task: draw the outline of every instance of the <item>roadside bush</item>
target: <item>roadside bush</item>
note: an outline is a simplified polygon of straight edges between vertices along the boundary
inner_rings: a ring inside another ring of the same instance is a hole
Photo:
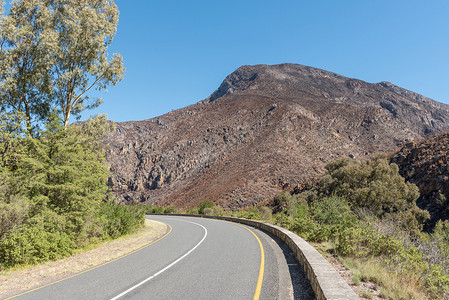
[[[344,198],[336,196],[332,196],[323,198],[312,203],[311,208],[311,213],[313,216],[315,221],[321,224],[332,225],[346,224],[348,222],[355,222],[355,218],[347,202]]]
[[[14,230],[7,233],[0,241],[0,261],[4,267],[11,267],[20,264],[34,264],[50,260],[58,259],[70,255],[77,246],[73,236],[64,232],[66,219],[58,215],[51,211],[47,210],[44,214],[39,215],[32,218]]]
[[[153,209],[151,213],[162,214],[165,212],[165,208],[161,206],[153,206]]]
[[[3,237],[3,236],[9,232],[12,232],[16,228],[22,224],[27,220],[29,211],[31,205],[29,201],[24,197],[16,196],[12,197],[8,203],[0,201],[0,241]]]
[[[145,210],[143,207],[134,205],[117,205],[111,201],[107,203],[102,203],[100,211],[100,217],[103,223],[104,232],[107,236],[112,238],[116,238],[122,235],[130,233],[144,224]]]
[[[186,214],[187,212],[187,210],[183,208],[176,208],[175,206],[175,212],[173,213],[180,214]]]
[[[263,206],[264,207],[260,207],[259,212],[260,210],[261,219],[266,221],[270,221],[272,218],[272,211],[269,207]]]
[[[256,220],[261,220],[261,215],[259,210],[257,207],[253,206],[254,207],[249,207],[241,211],[237,212],[236,217],[241,218],[251,219]]]
[[[33,138],[22,128],[20,119],[10,117],[0,112],[0,261],[3,266],[10,267],[20,264],[33,264],[68,256],[76,249],[104,239],[117,237],[131,232],[143,224],[145,209],[138,206],[123,206],[110,202],[106,203],[108,170],[105,158],[105,153],[101,141],[114,127],[113,122],[108,122],[105,116],[98,116],[82,123],[63,128],[61,121],[54,113],[45,125],[45,130],[40,130]]]
[[[164,208],[164,213],[167,214],[171,214],[176,213],[177,210],[176,207],[172,206],[169,206]]]
[[[204,215],[208,215],[210,216],[214,214],[214,212],[212,208],[207,207],[203,209],[203,213]]]
[[[22,226],[19,230],[13,233],[8,233],[5,238],[0,241],[0,260],[4,267],[12,267],[19,264],[27,265],[40,263],[45,261],[58,259],[72,254],[73,249],[76,247],[75,243],[71,237],[64,233],[58,232],[47,232],[38,227]]]
[[[422,220],[428,218],[427,212],[420,210],[416,205],[416,200],[419,196],[418,188],[413,184],[405,182],[404,178],[400,176],[397,165],[390,164],[386,156],[382,154],[372,155],[371,160],[361,161],[348,158],[343,158],[333,161],[326,166],[327,173],[318,183],[317,190],[320,197],[328,197],[333,195],[346,198],[353,211],[360,209],[369,211],[376,217],[394,216],[399,221],[403,223],[403,226],[415,230],[421,229],[422,224]]]
[[[198,215],[199,213],[199,211],[197,207],[192,207],[187,209],[187,214]]]
[[[221,216],[224,215],[224,211],[222,207],[217,205],[216,205],[212,207],[213,211],[213,215]]]
[[[293,206],[296,202],[296,199],[289,193],[284,191],[280,193],[274,198],[274,203],[277,209],[281,211],[286,209],[289,207]]]
[[[198,213],[200,214],[204,214],[204,209],[206,208],[210,208],[212,209],[214,205],[215,204],[211,201],[205,200],[199,203],[198,209]]]
[[[141,204],[143,205],[145,209],[145,213],[148,214],[149,214],[153,213],[154,209],[154,205],[149,205]]]

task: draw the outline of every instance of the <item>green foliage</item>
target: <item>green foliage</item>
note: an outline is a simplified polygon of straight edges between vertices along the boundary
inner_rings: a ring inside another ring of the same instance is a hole
[[[337,159],[326,166],[327,172],[313,188],[297,195],[282,193],[275,198],[275,202],[282,211],[272,217],[275,223],[293,231],[309,241],[330,243],[332,251],[342,257],[350,257],[358,261],[373,257],[378,262],[372,265],[379,269],[393,275],[389,280],[401,283],[409,281],[411,286],[416,286],[431,298],[440,298],[449,292],[449,264],[447,260],[449,253],[449,223],[439,222],[431,235],[420,231],[424,222],[429,218],[429,213],[418,208],[415,203],[419,195],[417,187],[405,181],[399,174],[397,166],[389,164],[385,155],[374,155],[370,161],[359,161],[347,158]],[[397,291],[390,282],[378,281],[385,294],[397,299]],[[416,291],[415,287],[408,287],[407,295],[413,295]],[[356,279],[363,280],[363,275],[357,275],[358,268],[354,274]],[[379,276],[367,279],[365,280],[377,280]]]
[[[204,200],[200,202],[198,206],[198,213],[200,214],[204,214],[204,209],[207,208],[212,208],[214,207],[214,203],[212,201]]]
[[[289,224],[284,222],[284,226],[286,225],[301,236],[311,241],[317,242],[321,242],[335,239],[339,231],[346,226],[350,226],[356,222],[356,218],[350,209],[344,198],[334,196],[332,197],[326,197],[320,200],[316,200],[309,205],[304,203],[298,204],[288,210],[293,216],[287,214],[287,216],[291,216],[292,220]]]
[[[78,116],[85,109],[93,108],[101,104],[101,99],[89,99],[87,92],[93,88],[100,90],[104,89],[109,85],[114,85],[123,78],[124,69],[121,56],[115,53],[109,61],[107,50],[115,35],[119,12],[114,2],[109,0],[85,1],[81,3],[77,0],[43,0],[29,1],[12,1],[10,11],[0,22],[0,82],[0,107],[2,111],[21,112],[26,118],[28,130],[30,134],[36,129],[36,123],[48,120],[52,107],[57,108],[63,121],[64,126],[68,127],[70,115]]]
[[[199,211],[197,207],[192,207],[187,209],[187,214],[196,215],[200,214],[199,213]]]
[[[164,213],[167,214],[172,214],[177,212],[177,211],[176,207],[172,206],[169,206],[164,208]]]
[[[347,199],[352,209],[357,212],[366,212],[380,218],[387,217],[393,217],[402,222],[404,227],[414,230],[419,230],[422,225],[422,220],[429,217],[426,212],[416,207],[416,200],[419,196],[418,188],[414,185],[405,181],[399,174],[397,165],[389,163],[387,159],[384,155],[379,154],[373,156],[371,160],[364,161],[360,161],[348,158],[337,159],[326,166],[327,173],[319,182],[317,188],[318,195],[322,197],[335,195]]]
[[[0,261],[3,266],[11,267],[17,264],[33,264],[70,255],[73,250],[93,242],[126,234],[143,224],[144,210],[137,207],[118,206],[111,202],[105,202],[107,189],[106,182],[108,174],[101,141],[102,137],[113,129],[113,124],[108,122],[104,116],[93,118],[82,124],[64,129],[62,124],[55,115],[53,115],[38,138],[33,138],[22,129],[20,118],[13,118],[8,122],[4,117],[0,119],[0,150],[4,152],[0,172]]]
[[[313,202],[311,206],[311,213],[314,217],[314,221],[320,224],[333,225],[345,224],[351,222],[355,222],[355,218],[352,212],[345,199],[341,197],[335,196],[327,197],[320,200]]]
[[[252,206],[254,207],[249,207],[243,210],[236,213],[234,217],[249,219],[257,220],[261,220],[261,215],[258,207]]]
[[[39,139],[29,139],[26,144],[29,155],[24,161],[23,174],[31,178],[29,196],[42,206],[48,206],[60,213],[78,213],[80,218],[86,218],[106,196],[106,188],[105,184],[108,174],[105,166],[104,152],[94,152],[84,140],[77,138],[81,135],[80,128],[73,127],[63,130],[57,122],[47,124],[48,131]]]
[[[161,206],[157,206],[153,208],[153,212],[151,213],[163,214],[165,210],[165,208]]]
[[[4,235],[0,242],[0,260],[5,267],[11,267],[18,264],[34,264],[50,260],[58,259],[71,254],[76,247],[73,237],[65,232],[65,218],[60,216],[54,212],[47,210],[41,214],[33,217]]]
[[[368,224],[362,223],[358,223],[350,227],[345,227],[338,231],[336,238],[336,251],[342,255],[352,255],[361,257],[372,256],[391,255],[397,253],[403,245],[400,241],[396,240],[393,236],[380,233]]]
[[[203,214],[205,215],[209,215],[209,216],[213,215],[214,212],[212,208],[207,207],[203,209]]]
[[[259,212],[260,210],[261,219],[266,221],[270,221],[272,218],[272,211],[269,207],[263,206],[264,207],[260,207]]]
[[[9,202],[1,201],[0,199],[0,241],[4,236],[4,235],[15,230],[28,218],[29,209],[31,205],[27,199],[23,197],[14,197],[9,199]]]
[[[287,207],[291,207],[293,203],[294,205],[295,200],[293,196],[290,193],[286,192],[281,192],[274,198],[274,202],[275,206],[282,210],[286,209]]]
[[[215,205],[212,207],[213,213],[213,215],[217,215],[220,216],[224,215],[224,211],[222,207],[217,205]]]
[[[117,205],[113,202],[102,202],[101,205],[99,214],[103,223],[102,227],[105,233],[108,237],[112,238],[116,238],[122,235],[128,234],[132,232],[137,228],[142,227],[144,223],[145,209],[144,207],[137,205]]]
[[[145,209],[145,213],[150,214],[154,213],[157,214],[163,214],[165,211],[165,207],[161,206],[149,205],[144,205]]]

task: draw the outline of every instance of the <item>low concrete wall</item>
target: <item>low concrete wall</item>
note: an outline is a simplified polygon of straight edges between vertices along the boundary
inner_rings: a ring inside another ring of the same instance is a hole
[[[303,268],[318,300],[327,299],[331,300],[356,299],[360,299],[346,282],[325,258],[323,258],[319,252],[304,240],[297,235],[290,231],[278,226],[258,221],[238,218],[217,216],[197,215],[163,214],[169,216],[188,216],[204,218],[209,218],[223,220],[240,223],[261,229],[274,235],[281,239],[292,251]]]

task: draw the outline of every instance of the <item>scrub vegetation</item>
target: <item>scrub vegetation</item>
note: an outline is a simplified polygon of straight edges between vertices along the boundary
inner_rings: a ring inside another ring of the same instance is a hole
[[[116,205],[114,199],[107,194],[108,169],[101,140],[114,128],[104,115],[93,118],[83,124],[69,125],[70,116],[79,117],[82,111],[100,105],[101,99],[89,97],[87,93],[93,88],[101,90],[120,81],[123,77],[124,69],[121,56],[116,54],[109,59],[107,50],[115,35],[118,19],[118,9],[112,0],[58,0],[12,1],[7,15],[3,10],[4,1],[0,0],[0,258],[1,268],[8,268],[20,265],[34,264],[67,256],[75,250],[106,239],[114,238],[130,232],[144,223],[144,212],[142,208]]]
[[[204,201],[196,208],[177,211],[183,213],[207,213],[266,221],[279,225],[292,231],[312,243],[327,256],[334,256],[351,271],[353,283],[372,282],[379,286],[381,296],[388,299],[443,299],[449,296],[449,264],[447,258],[449,254],[449,222],[439,221],[432,233],[422,232],[422,226],[429,217],[428,212],[420,209],[415,204],[419,194],[417,187],[407,182],[399,175],[397,166],[389,163],[387,155],[377,154],[370,159],[361,161],[348,158],[337,159],[326,166],[327,173],[312,187],[297,194],[282,192],[275,198],[273,210],[267,207],[250,207],[241,211],[224,211],[209,201]],[[148,206],[146,212],[165,212],[166,208]],[[172,206],[170,212],[176,211]]]
[[[116,205],[114,199],[107,195],[108,168],[104,157],[105,152],[101,144],[101,138],[113,128],[112,123],[108,122],[105,116],[93,118],[83,124],[70,126],[64,130],[63,122],[55,116],[45,124],[45,130],[39,131],[38,137],[31,137],[27,134],[26,123],[18,116],[4,114],[0,125],[0,263],[5,267],[33,264],[61,258],[72,254],[75,250],[100,241],[118,237],[131,232],[144,224],[144,211],[141,207]]]

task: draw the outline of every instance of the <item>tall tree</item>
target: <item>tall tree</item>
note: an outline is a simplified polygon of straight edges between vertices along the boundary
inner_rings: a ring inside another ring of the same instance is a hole
[[[32,0],[28,1],[14,1],[8,15],[1,20],[0,27],[0,106],[2,110],[17,113],[23,113],[26,118],[29,134],[33,129],[32,122],[44,120],[49,111],[51,103],[50,95],[51,69],[50,71],[52,45],[55,41],[55,36],[49,21],[51,13],[48,6],[41,0]]]
[[[117,7],[113,1],[105,0],[50,0],[51,6],[54,13],[54,26],[59,38],[55,52],[53,86],[56,103],[64,122],[64,126],[68,125],[71,115],[78,116],[83,110],[96,107],[103,101],[99,98],[93,99],[88,98],[87,92],[94,87],[98,90],[104,89],[109,85],[114,85],[123,78],[124,70],[122,58],[119,54],[114,54],[109,62],[107,50],[116,33],[119,14]]]
[[[29,132],[32,133],[33,123],[48,120],[51,109],[56,109],[60,114],[66,128],[72,115],[79,117],[83,110],[96,107],[103,101],[99,98],[89,98],[88,93],[93,87],[100,91],[110,85],[114,85],[123,78],[124,70],[122,58],[119,54],[115,54],[109,59],[107,51],[115,35],[118,21],[119,12],[114,2],[109,0],[13,0],[10,11],[0,24],[0,108],[5,111],[15,111],[23,113],[26,117]]]

